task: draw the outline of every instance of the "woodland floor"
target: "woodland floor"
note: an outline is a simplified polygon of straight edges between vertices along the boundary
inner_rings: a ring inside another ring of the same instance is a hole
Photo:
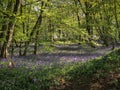
[[[106,54],[111,51],[112,51],[111,46],[109,47],[99,47],[93,48],[89,46],[84,48],[77,45],[73,45],[59,46],[59,45],[51,52],[47,53],[43,52],[36,55],[30,54],[26,56],[13,56],[12,59],[16,66],[17,67],[34,68],[37,70],[36,68],[44,67],[45,66],[55,66],[69,65],[80,62],[86,62],[88,65],[83,66],[84,69],[82,71],[82,66],[69,71],[66,75],[72,77],[71,79],[66,79],[66,77],[64,76],[59,76],[61,77],[55,75],[53,79],[51,79],[49,80],[57,81],[61,84],[58,86],[50,86],[50,88],[48,89],[40,89],[43,90],[120,90],[120,64],[119,59],[120,57],[118,56],[119,50],[115,52],[117,53],[115,54],[113,53],[109,55],[106,58]],[[27,79],[29,79],[30,76],[31,78],[31,72],[26,72],[22,73],[24,70],[21,72],[19,71],[20,75],[21,74],[19,78],[17,75],[16,78],[20,79],[17,84],[23,85],[21,82],[20,84],[21,78],[25,83],[26,84],[28,83]],[[9,77],[14,79],[16,74],[15,75],[17,69],[11,69],[11,71],[9,72],[4,72],[8,74],[6,74],[1,77],[5,77],[4,81],[6,81],[5,85],[7,84],[6,77]],[[98,60],[90,62],[87,63],[86,61],[99,57],[101,56],[103,57],[102,59],[104,60]],[[41,79],[46,75],[46,79],[48,75],[48,70],[46,74],[45,72],[39,75],[43,75],[37,77],[41,77],[37,80]],[[61,73],[57,72],[57,68],[52,71],[54,73],[50,75],[53,75],[56,71],[59,75]],[[36,77],[37,74],[34,74],[34,73],[38,73],[34,71],[33,72],[33,76]],[[31,83],[30,85],[28,84],[28,86],[34,85],[36,85],[36,83]],[[44,79],[43,79],[42,83],[45,85],[46,85]],[[7,61],[6,59],[2,59],[1,61]],[[28,87],[26,86],[22,87],[24,88]],[[41,82],[37,83],[40,84],[41,84]],[[119,47],[119,45],[115,47]],[[81,71],[83,72],[81,75]],[[39,84],[37,87],[40,86]],[[42,71],[43,68],[41,68]],[[38,71],[39,74],[40,72],[39,71]],[[2,83],[3,85],[5,84],[3,83]],[[56,70],[55,72],[53,71]],[[85,73],[84,71],[85,69]],[[88,71],[88,75],[87,73]]]
[[[71,63],[83,62],[88,60],[93,59],[100,56],[103,56],[110,51],[111,51],[111,47],[100,47],[92,48],[90,47],[82,48],[77,45],[71,45],[67,46],[56,46],[56,48],[50,53],[40,53],[36,55],[30,54],[26,56],[16,56],[12,57],[12,59],[15,63],[17,67],[22,67],[22,66],[24,67],[31,68],[32,66],[35,67],[47,66],[58,65],[62,65],[66,64],[64,65]]]

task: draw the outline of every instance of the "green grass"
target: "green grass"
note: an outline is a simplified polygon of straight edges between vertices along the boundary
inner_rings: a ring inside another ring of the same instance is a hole
[[[68,90],[89,90],[92,88],[93,88],[96,90],[119,90],[120,86],[120,49],[113,51],[106,55],[107,56],[102,57],[86,62],[82,63],[78,63],[69,65],[63,66],[58,65],[50,67],[27,69],[23,67],[24,68],[0,68],[0,90],[49,90],[54,88],[56,90],[63,90],[61,89]],[[95,89],[96,88],[98,89]]]

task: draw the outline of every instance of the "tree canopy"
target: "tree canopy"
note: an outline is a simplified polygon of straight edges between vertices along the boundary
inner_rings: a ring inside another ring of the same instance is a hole
[[[25,55],[27,54],[28,48],[31,44],[34,45],[34,49],[33,54],[37,54],[38,47],[41,43],[45,43],[58,44],[64,42],[78,43],[80,44],[84,43],[89,44],[94,47],[99,44],[103,45],[108,46],[112,44],[114,49],[114,45],[119,42],[120,38],[120,31],[119,27],[120,19],[120,13],[119,6],[120,8],[119,0],[4,0],[0,0],[0,18],[1,16],[0,25],[0,35],[1,57],[5,57],[9,56],[9,51],[12,46],[15,47],[15,45],[20,47],[24,46],[24,49],[22,53],[20,50],[20,55]]]

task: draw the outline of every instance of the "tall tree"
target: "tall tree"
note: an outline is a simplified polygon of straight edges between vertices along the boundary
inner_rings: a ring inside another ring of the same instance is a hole
[[[16,19],[16,16],[19,10],[19,7],[21,6],[21,2],[22,2],[22,0],[15,0],[15,3],[13,2],[13,0],[11,0],[8,2],[8,8],[10,9],[8,11],[12,11],[12,15],[9,16],[9,22],[7,23],[7,26],[8,27],[7,30],[5,30],[7,33],[6,33],[6,39],[5,42],[3,44],[2,48],[1,48],[1,55],[0,56],[3,57],[7,58],[9,56],[9,52],[8,51],[12,40],[12,37],[13,37],[13,32],[14,32],[15,19]],[[15,7],[13,8],[13,7]],[[14,6],[13,6],[14,5]],[[2,29],[3,29],[3,28]]]

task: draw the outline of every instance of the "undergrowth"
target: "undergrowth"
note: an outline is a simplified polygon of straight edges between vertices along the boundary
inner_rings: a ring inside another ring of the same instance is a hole
[[[40,68],[35,68],[31,69],[22,67],[20,68],[11,68],[3,67],[5,68],[0,68],[0,90],[119,90],[120,88],[120,49],[116,50],[115,50],[104,56],[93,60],[87,61],[89,62],[76,63],[68,65],[58,65],[50,67]]]

